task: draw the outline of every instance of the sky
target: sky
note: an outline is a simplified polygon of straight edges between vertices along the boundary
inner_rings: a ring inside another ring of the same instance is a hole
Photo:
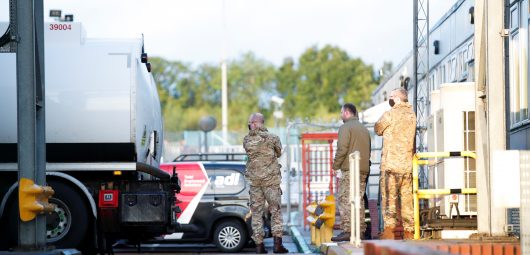
[[[347,51],[350,56],[360,58],[377,69],[381,67],[385,61],[390,61],[397,65],[412,49],[412,5],[414,0],[163,0],[84,0],[44,0],[45,21],[53,21],[48,15],[50,9],[61,9],[63,14],[74,14],[74,21],[83,23],[88,37],[101,38],[138,37],[144,34],[146,51],[151,56],[158,56],[166,59],[183,61],[196,66],[205,63],[220,63],[224,56],[229,60],[237,58],[246,52],[251,51],[258,57],[279,66],[286,57],[298,58],[307,48],[315,45],[322,47],[327,44],[339,47]],[[457,1],[453,0],[430,0],[429,5],[431,25],[435,24],[450,8]],[[9,0],[0,0],[0,22],[9,20]]]

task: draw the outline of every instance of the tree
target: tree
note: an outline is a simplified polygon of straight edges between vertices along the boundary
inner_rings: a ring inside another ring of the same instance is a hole
[[[315,46],[309,48],[300,56],[298,66],[290,59],[286,59],[278,71],[278,91],[285,98],[284,109],[289,118],[301,117],[306,118],[314,118],[331,119],[337,116],[337,112],[341,104],[352,101],[360,109],[366,109],[370,104],[370,95],[376,84],[373,74],[373,68],[357,58],[352,58],[344,51],[337,47],[327,45],[321,49]]]
[[[213,115],[220,123],[221,117],[221,73],[218,65],[204,64],[194,69],[191,65],[176,61],[172,62],[161,58],[152,58],[152,62],[154,78],[158,86],[165,123],[165,128],[169,131],[194,130],[198,129],[198,123],[200,118],[207,115]],[[229,130],[241,130],[247,127],[247,119],[250,113],[259,111],[265,113],[266,116],[270,116],[267,96],[274,90],[275,72],[274,66],[266,61],[257,58],[251,53],[246,53],[239,58],[230,62],[228,66],[229,117]]]
[[[327,45],[321,49],[315,46],[309,48],[296,60],[287,57],[278,69],[265,60],[257,58],[251,51],[228,63],[229,131],[246,130],[248,116],[253,112],[262,112],[267,118],[267,122],[273,119],[272,114],[274,110],[270,98],[274,95],[279,95],[285,99],[281,109],[287,118],[316,118],[326,120],[337,119],[340,105],[347,102],[352,102],[361,110],[370,106],[370,95],[376,84],[372,66],[365,64],[360,58],[352,58],[343,50],[337,47]],[[221,123],[221,74],[220,65],[204,64],[194,68],[190,64],[177,61],[170,61],[160,58],[152,58],[151,62],[153,67],[153,75],[158,87],[165,123],[166,131],[198,130],[198,120],[205,115],[212,115]]]

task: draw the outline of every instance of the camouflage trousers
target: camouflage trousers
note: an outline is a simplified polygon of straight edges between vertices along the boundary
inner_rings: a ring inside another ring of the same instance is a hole
[[[266,201],[268,204],[268,208],[271,214],[271,232],[274,237],[282,237],[283,232],[283,228],[281,210],[281,197],[282,193],[280,185],[273,185],[264,187],[258,186],[250,186],[250,208],[252,216],[252,222],[251,224],[253,233],[252,238],[256,244],[263,243],[264,234],[263,225],[264,227],[263,218]]]
[[[406,231],[414,231],[414,225],[413,199],[412,188],[412,173],[401,173],[383,170],[381,171],[380,182],[381,204],[384,226],[394,228],[397,224],[398,209],[400,208],[401,217],[403,225],[403,229]]]
[[[350,171],[342,171],[342,176],[339,180],[338,195],[339,211],[341,218],[341,228],[343,232],[351,232],[351,206],[349,193],[350,189]],[[365,205],[364,196],[366,188],[367,180],[369,173],[360,173],[360,196],[361,200],[360,217],[360,232],[364,233],[367,227],[365,220]]]

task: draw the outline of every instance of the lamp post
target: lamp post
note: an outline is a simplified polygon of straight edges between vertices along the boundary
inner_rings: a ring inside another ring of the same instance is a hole
[[[208,153],[209,149],[208,151],[207,133],[215,129],[217,122],[215,118],[211,116],[204,116],[206,117],[202,117],[199,122],[199,127],[204,133],[204,152],[207,153]]]
[[[284,99],[280,97],[276,96],[272,96],[270,100],[274,103],[275,103],[275,112],[274,110],[273,115],[275,122],[275,127],[278,127],[278,120],[283,118],[283,113],[280,108],[284,102]]]

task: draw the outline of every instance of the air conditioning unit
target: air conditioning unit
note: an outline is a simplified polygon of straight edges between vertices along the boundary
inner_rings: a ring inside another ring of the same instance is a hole
[[[428,151],[433,152],[456,151],[475,151],[475,120],[474,83],[450,83],[441,85],[439,90],[431,92],[431,113],[427,122],[427,133]],[[428,170],[428,189],[443,189],[476,188],[476,167],[475,160],[470,158],[440,158],[432,160]],[[453,207],[457,206],[461,216],[474,217],[477,213],[477,195],[465,195],[453,194],[455,195],[437,197],[429,200],[429,207],[440,207],[440,215],[444,215],[448,218],[454,218],[458,215]]]

